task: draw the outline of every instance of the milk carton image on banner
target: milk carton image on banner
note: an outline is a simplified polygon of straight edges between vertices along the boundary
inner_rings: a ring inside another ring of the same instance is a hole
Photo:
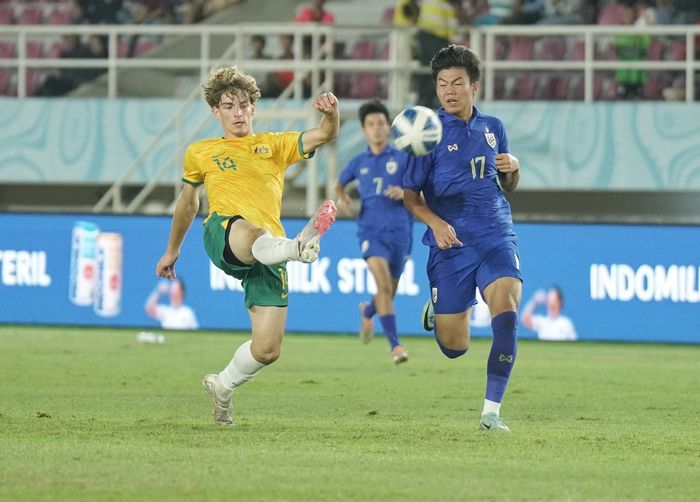
[[[96,245],[99,232],[99,227],[93,223],[84,221],[76,221],[73,225],[71,241],[71,255],[69,281],[69,298],[72,303],[81,306],[89,306],[93,304],[95,293],[96,255]]]
[[[122,273],[123,258],[122,251],[122,236],[118,233],[100,233],[97,239],[96,247],[97,263],[97,272],[95,285],[94,312],[98,315],[104,317],[113,317],[119,314],[121,307]]]

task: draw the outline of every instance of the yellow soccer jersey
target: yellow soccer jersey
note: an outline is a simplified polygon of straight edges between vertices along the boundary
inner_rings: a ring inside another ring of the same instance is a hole
[[[273,236],[285,236],[284,230],[280,222],[281,206],[284,181],[284,173],[289,165],[304,158],[310,158],[314,153],[304,154],[301,139],[302,133],[295,132],[285,133],[262,133],[234,139],[216,138],[199,141],[191,144],[185,153],[183,181],[195,186],[203,183],[206,188],[209,206],[209,215],[216,211],[219,215],[230,216],[239,215],[252,224],[267,229]]]

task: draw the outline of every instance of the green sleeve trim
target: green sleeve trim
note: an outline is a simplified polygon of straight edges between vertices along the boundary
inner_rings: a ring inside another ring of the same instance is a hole
[[[181,181],[195,187],[199,186],[203,184],[203,182],[197,182],[191,181],[183,177],[182,179],[181,177]]]
[[[309,153],[305,153],[303,149],[303,144],[302,139],[304,132],[301,132],[298,137],[298,150],[302,157],[306,159],[312,158],[315,154],[315,150],[314,150]]]

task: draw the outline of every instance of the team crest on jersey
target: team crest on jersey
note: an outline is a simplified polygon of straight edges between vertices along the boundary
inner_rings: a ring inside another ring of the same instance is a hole
[[[256,145],[254,148],[254,153],[259,156],[263,158],[267,158],[271,156],[271,147],[265,144],[260,144],[262,145]]]
[[[490,147],[495,149],[496,147],[496,141],[495,134],[494,134],[490,132],[488,127],[486,127],[485,130],[485,138]]]
[[[432,287],[432,301],[434,304],[437,303],[438,293],[438,288],[434,287],[433,289]]]
[[[364,175],[368,174],[369,170],[369,168],[367,167],[364,167],[360,168],[360,175]]]
[[[398,163],[393,159],[386,163],[386,169],[387,173],[391,175],[395,174],[398,168]]]
[[[369,240],[364,240],[361,244],[361,252],[364,253],[368,251],[370,243]]]

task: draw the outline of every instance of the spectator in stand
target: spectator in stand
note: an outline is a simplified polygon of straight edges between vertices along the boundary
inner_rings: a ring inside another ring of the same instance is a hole
[[[268,60],[272,58],[265,51],[266,43],[266,39],[263,35],[255,34],[250,37],[249,58],[253,60]],[[271,75],[266,71],[253,71],[249,73],[255,80],[263,96],[267,96],[270,86],[269,82]]]
[[[302,8],[295,17],[294,21],[298,23],[316,23],[330,25],[335,24],[335,16],[330,12],[325,10],[324,7],[326,0],[313,0],[311,5]],[[302,38],[302,59],[308,59],[312,58],[313,44],[312,36],[308,35]],[[306,71],[303,77],[303,97],[306,98],[310,97],[312,93],[312,76],[310,71]],[[321,35],[319,42],[322,47],[325,42],[325,36]],[[321,73],[321,81],[325,80],[325,73]]]
[[[171,24],[175,21],[175,15],[173,7],[170,0],[141,0],[136,4],[132,14],[131,24],[150,24],[154,25]],[[133,57],[139,54],[139,42],[143,40],[151,40],[157,43],[162,40],[162,36],[137,35],[132,36],[129,44],[128,57]]]
[[[422,0],[420,4],[420,11],[416,25],[419,30],[417,36],[419,51],[418,60],[423,67],[429,65],[434,54],[444,47],[448,46],[455,35],[458,25],[458,11],[455,3],[447,0]],[[415,80],[417,93],[417,104],[433,108],[439,107],[435,91],[432,75],[418,75]]]
[[[420,6],[418,0],[398,0],[395,5],[394,12],[393,25],[400,27],[411,27],[416,25],[420,12]]]
[[[294,20],[295,22],[302,23],[307,23],[314,22],[324,24],[335,24],[335,17],[332,13],[325,10],[324,7],[326,0],[313,0],[309,6],[306,6],[299,10]]]
[[[106,71],[106,67],[97,67],[93,68],[62,68],[57,75],[50,75],[34,95],[38,96],[63,96],[74,90],[83,83],[92,80]],[[107,59],[106,37],[94,34],[89,36],[87,44],[82,44],[80,38],[76,35],[66,35],[62,36],[63,44],[59,58],[72,59]]]
[[[547,0],[545,3],[545,16],[537,22],[540,24],[559,25],[582,24],[584,21],[583,8],[583,4],[582,0]]]
[[[500,24],[501,20],[511,15],[513,11],[513,0],[476,0],[474,8],[475,12],[473,24],[478,26],[481,25],[491,25]]]
[[[638,61],[646,59],[647,49],[651,41],[651,35],[620,34],[614,37],[614,45],[617,58],[622,61]],[[643,88],[647,78],[646,71],[637,69],[620,69],[615,71],[616,91],[618,99],[640,99],[643,94]],[[621,16],[623,25],[632,26],[637,22],[638,17],[635,9],[636,5],[634,0],[628,0],[622,6]]]
[[[62,96],[68,93],[77,87],[82,82],[82,69],[68,68],[61,68],[57,74],[48,76],[35,95],[47,97],[52,96]],[[62,47],[58,57],[64,59],[85,58],[86,51],[82,44],[79,36],[74,34],[62,35]]]
[[[545,15],[545,0],[514,0],[512,14],[502,19],[500,24],[517,25],[527,25],[536,23]]]
[[[273,72],[269,76],[267,97],[274,97],[279,96],[280,93],[291,84],[294,78],[294,72],[289,70],[281,70]],[[274,59],[281,60],[290,60],[294,59],[293,44],[293,35],[289,34],[283,34],[279,36],[279,44],[281,48],[281,53]]]
[[[72,5],[73,11],[74,24],[116,24],[121,23],[124,19],[123,0],[74,0]]]

